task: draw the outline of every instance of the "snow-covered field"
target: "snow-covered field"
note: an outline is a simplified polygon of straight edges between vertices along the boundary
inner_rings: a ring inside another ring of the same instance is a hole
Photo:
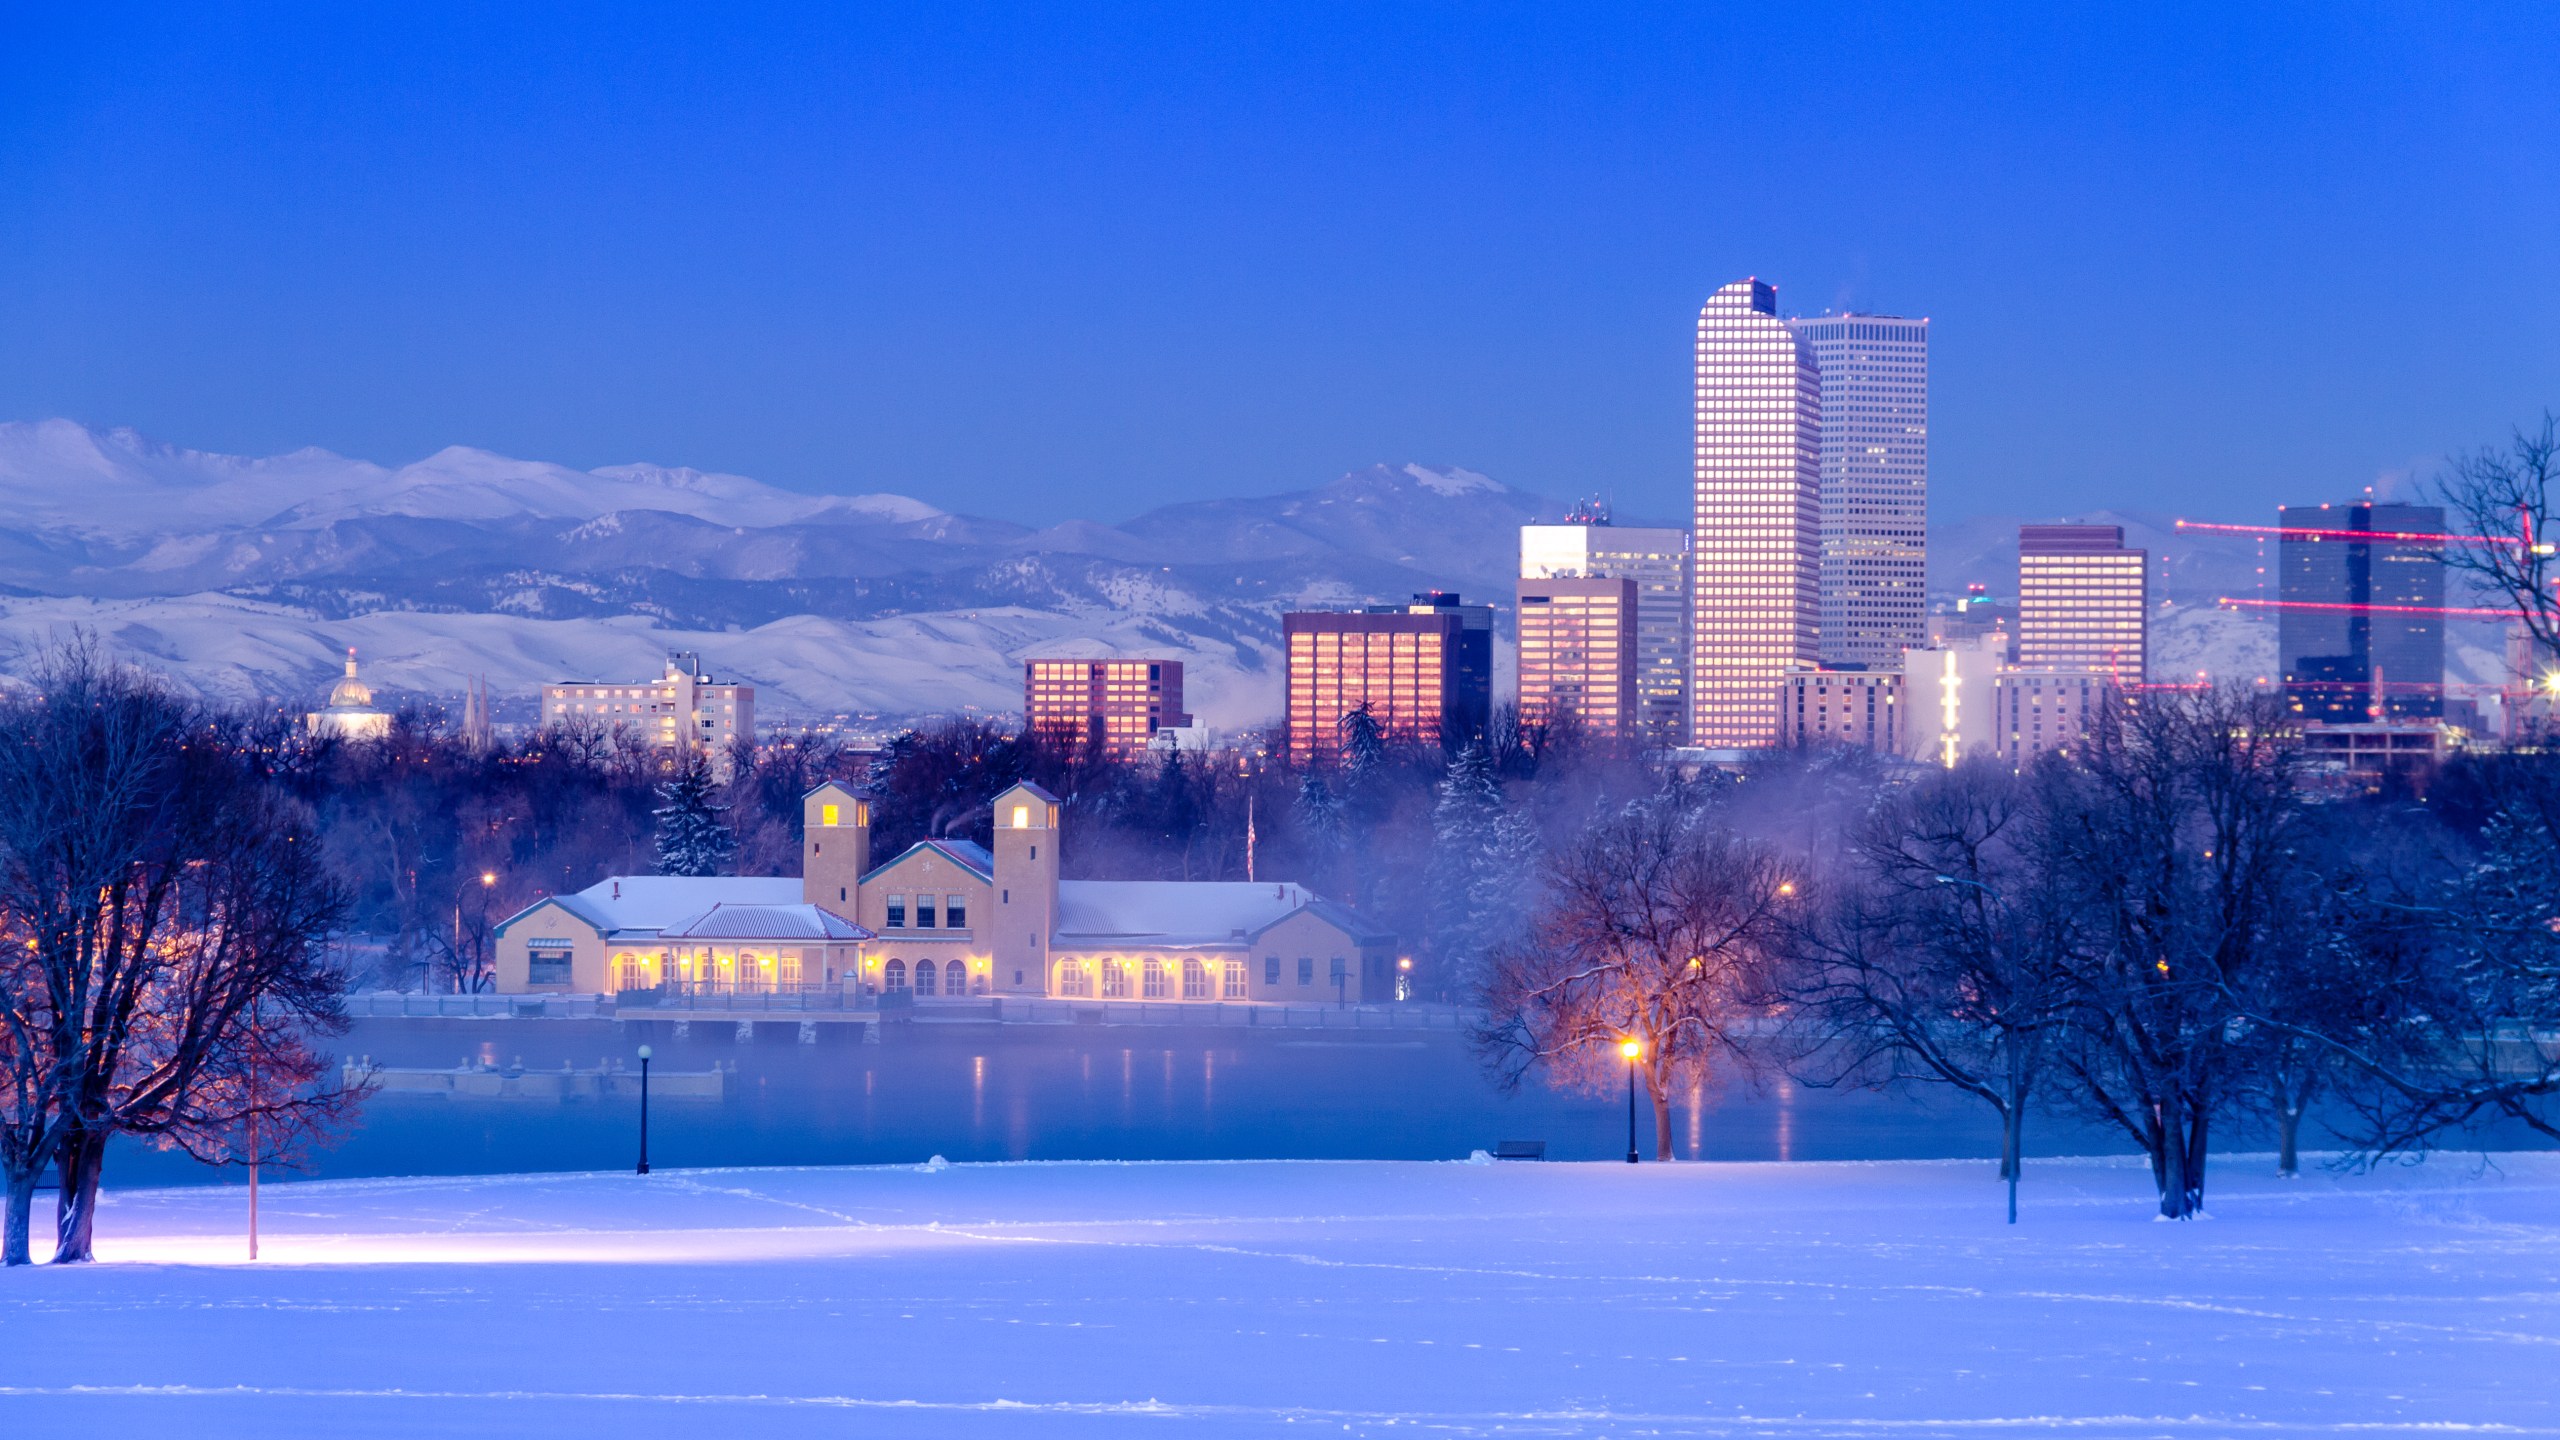
[[[34,1435],[980,1436],[1182,1434],[1907,1436],[2064,1433],[2082,1436],[2560,1434],[2560,1155],[2518,1155],[2279,1183],[2262,1157],[2219,1160],[2209,1221],[2154,1222],[2144,1173],[2129,1161],[2042,1161],[2031,1167],[2023,1225],[2001,1226],[1996,1183],[1981,1163],[1558,1165],[1270,1162],[726,1171],[310,1183],[266,1189],[266,1261],[241,1265],[239,1189],[116,1193],[103,1214],[100,1266],[0,1273],[0,1433]]]

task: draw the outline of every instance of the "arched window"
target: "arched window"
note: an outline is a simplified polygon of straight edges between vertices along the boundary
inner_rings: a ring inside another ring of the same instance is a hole
[[[918,997],[935,996],[937,989],[937,967],[930,959],[918,960],[915,967],[913,988]]]
[[[1208,999],[1208,988],[1205,968],[1197,957],[1184,957],[1182,991],[1184,999]]]
[[[1125,962],[1115,959],[1107,959],[1101,962],[1101,993],[1104,998],[1124,998],[1127,993],[1127,971]]]
[[[1144,960],[1142,977],[1143,995],[1147,998],[1163,998],[1166,993],[1166,978],[1163,963],[1159,958],[1151,956]]]
[[[1065,996],[1083,997],[1087,992],[1087,976],[1084,964],[1078,960],[1059,961],[1059,978],[1058,993]]]
[[[907,967],[902,959],[893,958],[887,962],[884,972],[884,988],[889,991],[905,991],[908,987]]]

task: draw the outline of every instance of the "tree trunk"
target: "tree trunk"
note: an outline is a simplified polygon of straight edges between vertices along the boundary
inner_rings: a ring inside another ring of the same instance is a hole
[[[6,1176],[6,1198],[5,1229],[0,1231],[0,1266],[22,1266],[31,1263],[31,1218],[34,1191],[43,1167],[39,1163],[21,1172],[13,1171]]]
[[[2207,1133],[2206,1116],[2183,1097],[2163,1104],[2157,1130],[2156,1170],[2160,1178],[2160,1214],[2171,1219],[2190,1219],[2201,1213],[2204,1185],[2204,1156]]]
[[[1669,1098],[1658,1085],[1648,1085],[1653,1110],[1657,1161],[1667,1162],[1676,1159],[1673,1149],[1673,1131]]]
[[[2015,1224],[2017,1220],[2017,1194],[2022,1172],[2022,1151],[2024,1108],[2022,1096],[2012,1095],[2003,1113],[2003,1134],[2001,1174],[2007,1185],[2007,1223]]]
[[[58,1161],[62,1184],[57,1205],[57,1238],[53,1264],[93,1262],[93,1234],[97,1192],[102,1166],[106,1137],[76,1130],[63,1140]]]
[[[2278,1112],[2279,1130],[2279,1176],[2290,1179],[2298,1177],[2298,1135],[2302,1113],[2300,1108],[2287,1102],[2280,1104]]]

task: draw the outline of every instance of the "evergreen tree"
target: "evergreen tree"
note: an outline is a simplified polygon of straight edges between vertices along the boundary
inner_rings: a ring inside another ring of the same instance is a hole
[[[1345,820],[1340,802],[1318,771],[1310,769],[1303,780],[1293,809],[1309,864],[1320,889],[1331,895],[1344,845]]]
[[[708,757],[698,752],[687,752],[679,761],[676,775],[655,788],[660,804],[655,810],[657,867],[661,874],[677,876],[711,876],[725,873],[737,844],[724,819],[725,808],[713,802],[714,784]]]
[[[1438,786],[1433,815],[1434,840],[1430,874],[1431,901],[1429,919],[1433,947],[1449,980],[1464,986],[1484,951],[1497,939],[1495,918],[1486,916],[1479,901],[1499,888],[1506,878],[1495,872],[1504,816],[1502,793],[1492,757],[1481,743],[1470,739],[1458,752]]]

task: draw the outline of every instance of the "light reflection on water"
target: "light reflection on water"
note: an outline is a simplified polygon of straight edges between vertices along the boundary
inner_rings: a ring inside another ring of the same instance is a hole
[[[658,1073],[736,1066],[727,1101],[652,1100],[652,1167],[915,1162],[923,1159],[1458,1158],[1506,1139],[1542,1139],[1554,1159],[1614,1159],[1623,1154],[1623,1092],[1577,1097],[1530,1086],[1503,1094],[1456,1035],[922,1024],[887,1027],[880,1045],[861,1045],[854,1027],[820,1026],[818,1044],[799,1044],[795,1026],[767,1026],[742,1043],[730,1025],[696,1022],[683,1040],[658,1021],[360,1021],[341,1048],[384,1065],[451,1067],[466,1057],[536,1069],[591,1068],[651,1044]],[[637,1101],[460,1100],[378,1095],[358,1132],[318,1160],[318,1174],[341,1176],[623,1168],[636,1153]],[[1947,1099],[1804,1089],[1783,1083],[1720,1094],[1694,1088],[1675,1103],[1673,1130],[1685,1158],[1792,1159],[1995,1157],[1998,1130],[1988,1110]],[[213,1177],[182,1157],[127,1147],[112,1160],[111,1184],[185,1183]],[[2108,1134],[2046,1118],[2030,1129],[2031,1154],[2123,1150]]]

